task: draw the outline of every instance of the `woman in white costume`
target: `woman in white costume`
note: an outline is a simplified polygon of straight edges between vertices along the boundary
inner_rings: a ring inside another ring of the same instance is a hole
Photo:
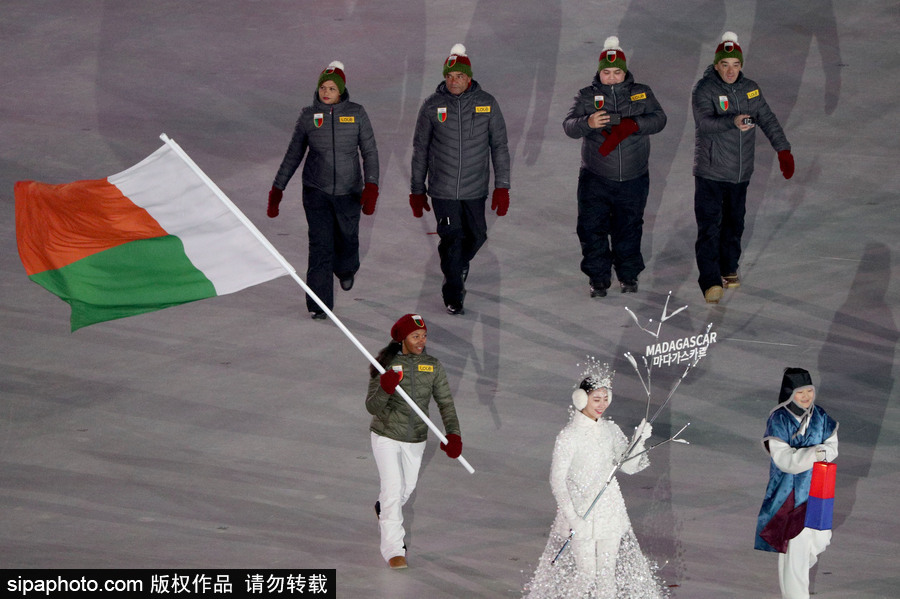
[[[559,508],[543,555],[531,581],[526,588],[526,597],[533,599],[563,598],[568,599],[656,599],[667,595],[641,551],[633,531],[617,481],[614,476],[589,514],[584,516],[631,443],[615,423],[602,417],[612,400],[612,372],[607,364],[592,363],[572,397],[575,409],[570,409],[570,420],[557,437],[552,460],[550,483]],[[636,443],[629,455],[636,455],[644,450],[644,443],[651,433],[651,426],[643,421],[635,433]],[[631,474],[641,471],[650,464],[646,453],[622,464],[621,471]],[[571,532],[572,538],[566,550],[552,563]]]

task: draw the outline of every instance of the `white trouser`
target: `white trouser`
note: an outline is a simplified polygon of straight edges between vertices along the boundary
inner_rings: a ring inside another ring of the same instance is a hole
[[[798,536],[789,541],[786,553],[779,555],[778,568],[780,585],[783,599],[809,599],[809,571],[817,562],[817,556],[824,551],[831,541],[832,530],[818,530],[805,527]]]
[[[371,432],[372,449],[380,477],[380,488],[379,499],[381,511],[379,522],[381,536],[380,551],[386,562],[392,557],[405,555],[404,546],[405,531],[403,527],[402,509],[415,489],[426,442],[414,443],[400,442]]]
[[[602,583],[598,589],[596,597],[600,599],[614,599],[616,595],[615,568],[620,540],[619,538],[599,538],[601,539],[572,540],[572,549],[578,571],[592,578],[599,578]]]

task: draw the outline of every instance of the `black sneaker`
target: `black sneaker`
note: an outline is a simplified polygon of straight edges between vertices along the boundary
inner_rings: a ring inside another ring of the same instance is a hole
[[[354,284],[354,275],[348,275],[350,276],[340,278],[340,285],[343,291],[347,291],[351,290]]]
[[[627,280],[629,281],[620,282],[621,292],[624,293],[636,293],[638,290],[638,284],[637,280]]]
[[[464,315],[465,312],[461,303],[452,303],[446,305],[446,309],[449,315]]]
[[[315,320],[324,320],[328,317],[327,316],[324,311],[315,311],[311,313],[311,318]]]
[[[593,284],[590,285],[590,298],[599,298],[606,297],[607,293],[607,287],[603,286],[596,286]]]

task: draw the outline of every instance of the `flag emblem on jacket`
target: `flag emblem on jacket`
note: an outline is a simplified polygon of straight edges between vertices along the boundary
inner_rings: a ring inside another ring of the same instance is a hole
[[[726,111],[728,110],[729,102],[728,97],[724,95],[720,95],[722,96],[719,96],[719,104],[721,108],[721,109]]]
[[[400,375],[400,379],[398,380],[398,384],[403,378],[403,369],[402,365],[394,365],[392,366],[391,367],[391,371],[392,370]]]
[[[447,118],[447,108],[445,107],[440,107],[438,108],[437,109],[437,113],[438,119],[441,123],[446,122]]]
[[[314,116],[314,124],[316,128],[320,128],[323,124],[324,120],[324,114],[322,113],[315,113]]]
[[[595,95],[594,100],[594,108],[598,110],[602,108],[605,102],[605,99],[603,95]]]

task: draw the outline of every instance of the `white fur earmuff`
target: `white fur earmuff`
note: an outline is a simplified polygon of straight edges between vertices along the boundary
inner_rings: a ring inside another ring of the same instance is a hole
[[[572,392],[572,401],[575,408],[580,411],[586,407],[588,399],[588,395],[586,391],[580,388],[579,388]]]

